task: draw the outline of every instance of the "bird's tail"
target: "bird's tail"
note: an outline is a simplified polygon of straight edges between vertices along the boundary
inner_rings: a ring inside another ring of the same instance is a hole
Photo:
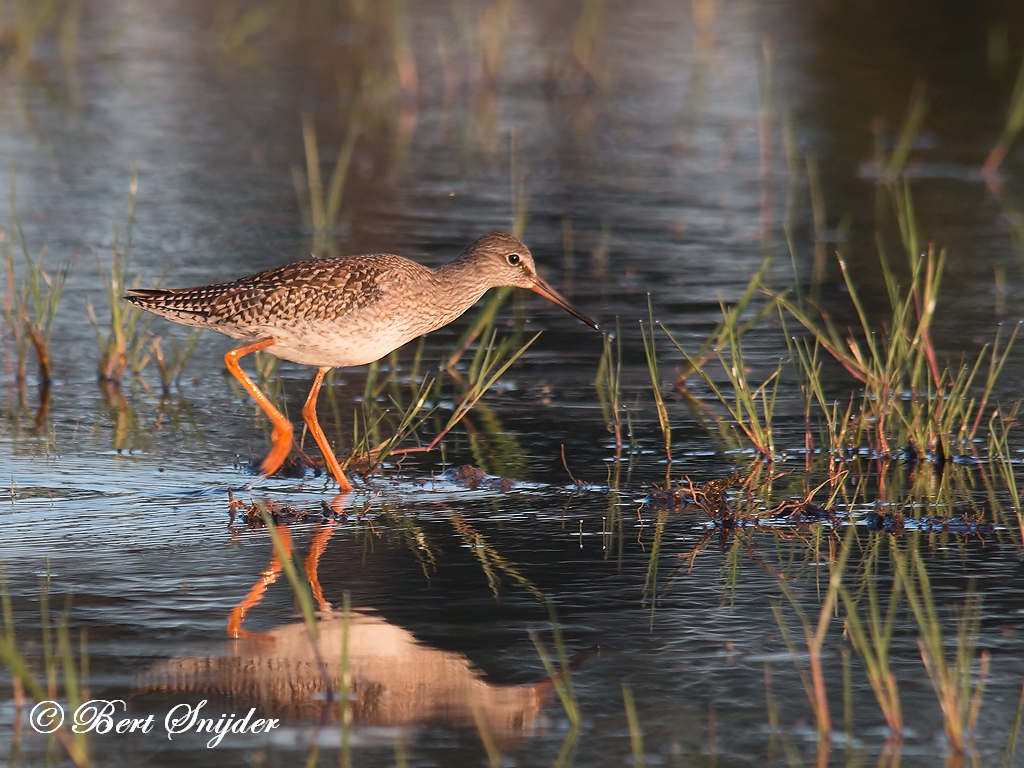
[[[201,327],[211,327],[211,298],[209,289],[194,289],[190,288],[178,289],[155,289],[129,289],[123,298],[136,306],[180,324]]]

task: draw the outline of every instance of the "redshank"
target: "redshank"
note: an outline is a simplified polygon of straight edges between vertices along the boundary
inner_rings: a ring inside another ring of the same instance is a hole
[[[343,494],[352,490],[316,417],[316,402],[325,374],[333,367],[360,366],[377,360],[411,340],[453,322],[477,302],[489,289],[504,286],[525,288],[537,292],[596,330],[596,323],[574,307],[537,275],[531,252],[520,240],[506,233],[492,232],[472,243],[455,261],[433,270],[397,255],[381,254],[304,261],[250,275],[228,283],[181,289],[132,289],[124,298],[138,306],[180,324],[212,329],[244,343],[224,355],[228,369],[256,401],[273,423],[272,449],[261,465],[261,472],[271,475],[282,465],[292,446],[293,427],[239,366],[239,359],[263,348],[280,359],[319,367],[302,414]]]

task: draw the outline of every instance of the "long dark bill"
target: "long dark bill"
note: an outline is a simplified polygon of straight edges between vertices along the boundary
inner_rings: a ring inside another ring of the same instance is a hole
[[[591,319],[573,306],[555,290],[539,277],[536,277],[534,286],[530,289],[534,292],[544,297],[594,329],[598,329],[596,322]]]

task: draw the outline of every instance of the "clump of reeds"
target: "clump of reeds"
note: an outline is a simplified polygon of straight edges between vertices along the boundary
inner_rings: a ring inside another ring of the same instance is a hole
[[[785,581],[780,582],[783,593],[795,612],[803,629],[809,672],[801,661],[802,653],[795,641],[788,623],[783,613],[781,601],[773,604],[772,609],[781,632],[792,657],[814,715],[820,750],[826,750],[831,737],[832,727],[821,653],[840,593],[844,569],[856,535],[855,529],[851,526],[843,542],[840,552],[830,567],[830,577],[827,591],[816,620],[812,623],[801,606],[799,600]]]
[[[1013,143],[1024,127],[1024,60],[1022,64],[1010,98],[1007,116],[1003,131],[1000,137],[992,148],[983,166],[984,175],[994,177]]]
[[[85,631],[80,636],[77,659],[69,627],[70,599],[54,627],[49,608],[49,578],[41,579],[40,602],[41,645],[43,653],[43,681],[38,678],[24,652],[19,646],[16,635],[11,599],[5,575],[0,567],[0,607],[3,613],[4,628],[0,636],[0,663],[5,667],[14,684],[15,731],[29,700],[39,703],[56,700],[62,692],[68,708],[73,713],[88,697],[88,648]],[[73,763],[81,768],[92,765],[89,753],[88,733],[72,733],[66,724],[59,724],[52,734],[62,746]],[[61,717],[57,710],[33,712],[37,724],[47,726],[56,724]]]
[[[764,284],[767,260],[734,307],[722,307],[723,321],[692,356],[669,334],[690,365],[676,384],[681,388],[690,374],[696,370],[729,411],[730,424],[718,421],[719,431],[735,446],[727,432],[734,430],[761,455],[772,458],[775,450],[771,418],[783,366],[756,387],[747,378],[741,341],[744,333],[769,310],[778,309],[803,400],[806,429],[805,447],[809,466],[816,446],[811,424],[816,410],[824,417],[820,445],[827,449],[833,481],[847,452],[866,446],[873,457],[887,459],[902,455],[912,462],[930,460],[941,466],[958,454],[976,454],[975,439],[987,416],[990,398],[1016,339],[1018,328],[997,332],[994,340],[971,359],[950,367],[940,360],[931,336],[946,262],[946,252],[922,241],[909,184],[901,177],[927,106],[923,88],[917,88],[902,131],[890,155],[880,148],[876,159],[881,201],[887,195],[892,204],[910,279],[906,279],[890,260],[881,234],[878,238],[878,254],[891,316],[882,323],[874,323],[865,309],[843,245],[838,249],[837,262],[855,319],[855,329],[846,329],[814,299],[803,296],[799,284],[787,291],[773,291]],[[823,359],[831,356],[861,384],[862,392],[842,403],[827,396],[822,380]],[[818,241],[822,241],[824,210],[812,157],[808,166]],[[742,320],[746,304],[759,289],[772,297],[752,319]],[[720,387],[705,366],[713,358],[720,360],[729,388]],[[824,253],[819,247],[815,256],[815,285],[820,282]],[[795,319],[807,336],[793,336],[786,325]]]
[[[530,630],[530,635],[546,672],[553,685],[574,732],[582,721],[577,697],[571,680],[572,668],[554,606],[549,603],[548,608],[558,664],[557,669],[543,641],[535,630]]]
[[[27,374],[29,349],[33,347],[37,358],[40,383],[45,386],[51,382],[52,366],[49,349],[54,321],[70,266],[69,262],[62,263],[54,273],[47,272],[43,265],[47,248],[42,249],[38,257],[32,257],[17,216],[15,175],[12,167],[10,189],[11,206],[8,232],[0,232],[0,254],[3,260],[6,282],[2,306],[3,318],[13,345],[15,379],[19,387],[23,387]],[[16,252],[20,251],[24,265],[24,271],[19,282]]]
[[[909,604],[920,632],[917,645],[942,710],[945,733],[950,750],[956,754],[964,755],[976,729],[991,657],[986,650],[981,653],[976,678],[973,670],[979,633],[981,612],[981,599],[972,591],[968,592],[959,615],[955,654],[952,660],[947,658],[941,623],[935,604],[929,577],[923,560],[916,547],[907,553],[893,548],[893,556]]]
[[[737,302],[730,306],[720,301],[722,320],[695,354],[690,355],[663,325],[662,330],[686,359],[688,365],[675,384],[682,389],[689,376],[697,372],[715,396],[727,409],[733,421],[733,425],[718,424],[724,430],[738,428],[747,442],[762,457],[771,460],[775,457],[772,421],[782,364],[760,385],[755,386],[748,380],[748,371],[744,363],[741,339],[745,333],[775,308],[774,302],[767,303],[750,316],[746,316],[748,308],[762,281],[771,261],[766,259]],[[726,394],[707,370],[706,363],[716,357],[731,388],[731,396]]]
[[[306,162],[305,179],[300,168],[293,166],[292,175],[307,226],[312,230],[314,239],[312,252],[316,255],[323,255],[325,249],[333,253],[337,252],[336,232],[344,195],[345,184],[355,147],[361,131],[360,113],[362,103],[357,100],[351,110],[345,139],[340,149],[325,193],[321,175],[321,163],[313,117],[309,112],[303,112],[301,116]]]
[[[363,427],[360,434],[358,413],[353,429],[353,449],[345,465],[359,457],[367,462],[369,470],[386,460],[400,444],[412,436],[433,414],[436,408],[428,406],[428,400],[435,391],[435,379],[429,376],[409,385],[409,403],[403,404],[401,395],[393,392],[389,397],[397,412],[394,427],[389,437],[376,443],[379,436],[379,425],[390,415],[377,405],[375,393],[368,386],[363,398],[361,415]]]
[[[390,377],[375,385],[376,368],[371,366],[362,402],[362,412],[357,412],[353,427],[353,450],[342,463],[344,467],[354,465],[367,472],[374,471],[386,458],[433,451],[454,428],[467,419],[474,410],[480,408],[482,398],[539,337],[539,332],[523,343],[520,332],[499,340],[497,330],[492,328],[485,342],[478,344],[465,376],[450,370],[447,377],[456,387],[453,411],[429,444],[399,449],[400,444],[417,434],[421,428],[437,411],[442,392],[442,375],[409,382],[407,402]],[[376,402],[386,388],[391,388],[390,399],[394,412],[382,409]],[[395,426],[390,436],[380,441],[381,425],[390,420]]]
[[[148,327],[154,316],[135,305],[122,300],[125,290],[138,285],[138,278],[130,283],[128,277],[138,182],[137,171],[133,168],[130,182],[126,224],[123,237],[118,226],[114,225],[114,241],[111,251],[109,272],[105,269],[95,248],[94,255],[105,290],[110,316],[105,328],[100,323],[91,302],[88,303],[88,312],[95,331],[100,353],[100,359],[98,375],[101,382],[118,385],[128,369],[139,375],[150,358]]]
[[[902,737],[904,727],[897,682],[889,663],[889,650],[901,598],[902,582],[898,575],[893,581],[887,606],[883,615],[878,595],[877,578],[877,561],[882,538],[876,536],[862,568],[862,585],[859,596],[851,593],[844,585],[839,588],[845,609],[845,623],[852,645],[864,664],[868,680],[888,726],[891,737]],[[867,603],[865,621],[862,621],[859,604],[866,593]]]
[[[615,334],[604,333],[602,354],[598,365],[595,383],[598,399],[608,431],[615,437],[615,459],[621,458],[623,442],[622,429],[622,419],[623,405],[621,401],[621,337],[617,324]]]
[[[662,392],[657,360],[657,353],[654,334],[654,323],[650,295],[648,295],[648,313],[650,336],[644,326],[643,321],[640,321],[641,335],[658,418],[664,442],[664,447],[669,467],[667,474],[670,470],[672,461],[671,446],[671,426],[667,410]]]
[[[152,354],[155,359],[160,376],[163,394],[170,394],[172,384],[178,384],[194,352],[202,333],[202,329],[192,328],[186,334],[184,340],[179,340],[173,336],[169,336],[170,349],[169,353],[165,354],[161,345],[162,338],[158,336],[151,340]]]
[[[983,348],[974,361],[951,370],[941,365],[930,335],[946,259],[945,251],[921,246],[908,184],[890,187],[911,274],[905,290],[879,241],[879,257],[892,315],[880,328],[871,323],[845,259],[841,255],[837,261],[859,325],[857,332],[843,332],[827,312],[801,298],[775,294],[781,308],[808,331],[813,342],[791,339],[790,346],[808,404],[812,397],[826,417],[826,444],[834,454],[865,439],[877,456],[891,457],[899,448],[918,458],[930,458],[942,465],[957,452],[974,452],[972,442],[980,426],[992,392],[1017,335],[1016,326],[1004,343],[1001,330],[992,344]],[[847,406],[826,399],[821,382],[820,349],[830,355],[864,387],[858,408],[852,399]],[[980,394],[973,394],[982,374],[985,382]]]

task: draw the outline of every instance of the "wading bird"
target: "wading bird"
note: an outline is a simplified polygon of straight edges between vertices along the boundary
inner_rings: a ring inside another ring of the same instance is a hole
[[[455,261],[433,270],[397,255],[381,254],[304,261],[250,275],[228,283],[181,289],[131,289],[124,298],[141,308],[181,324],[214,330],[244,343],[224,355],[228,369],[256,401],[273,423],[272,448],[260,467],[269,476],[281,466],[292,446],[293,427],[239,366],[240,357],[262,349],[281,359],[319,367],[302,414],[343,494],[352,490],[316,418],[316,401],[324,376],[332,368],[364,365],[377,360],[411,340],[449,324],[466,312],[491,288],[508,286],[528,289],[540,294],[596,330],[597,324],[574,307],[537,275],[532,254],[520,240],[506,233],[492,232],[472,243]]]

